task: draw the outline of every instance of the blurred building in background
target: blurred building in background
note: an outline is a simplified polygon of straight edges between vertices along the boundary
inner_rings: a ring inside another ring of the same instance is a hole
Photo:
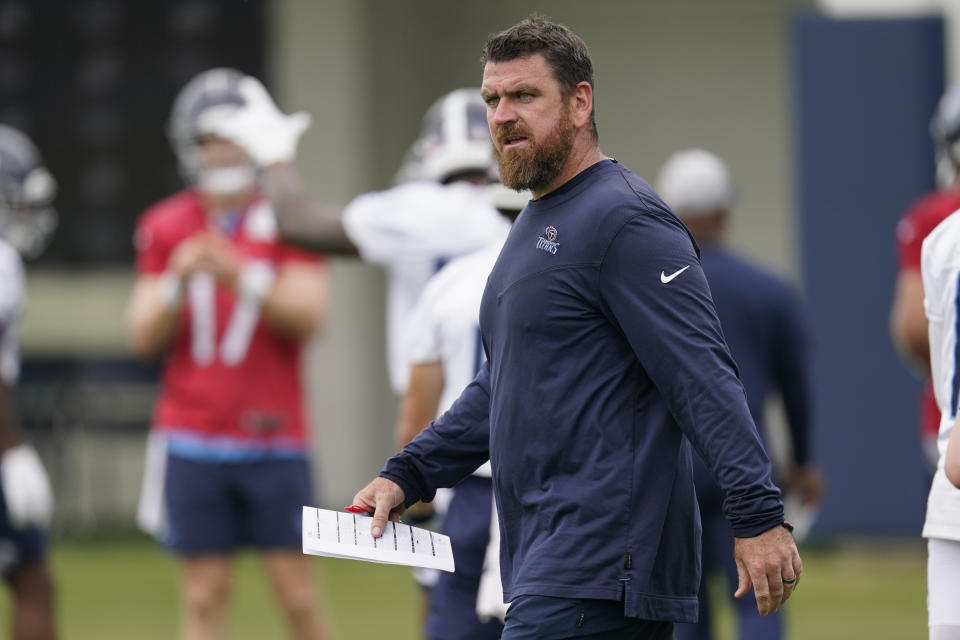
[[[388,187],[429,103],[450,88],[479,84],[479,53],[485,38],[537,10],[571,26],[589,44],[596,69],[597,120],[602,150],[647,177],[678,147],[708,147],[727,159],[740,179],[742,197],[731,239],[734,248],[792,277],[806,289],[813,302],[818,376],[815,445],[833,487],[820,524],[822,533],[906,533],[918,529],[926,492],[914,422],[914,383],[898,364],[885,333],[894,268],[893,226],[908,201],[934,183],[925,109],[950,75],[960,78],[955,30],[943,31],[940,1],[811,0],[573,1],[492,0],[476,4],[440,0],[398,4],[372,0],[168,0],[164,2],[105,0],[0,0],[0,120],[21,127],[36,139],[61,185],[61,227],[48,254],[29,271],[29,300],[24,339],[23,411],[55,477],[59,530],[132,523],[157,367],[129,359],[124,342],[123,305],[132,282],[131,229],[141,210],[176,187],[178,178],[164,131],[172,98],[186,79],[208,66],[232,66],[262,78],[286,110],[309,110],[315,123],[302,142],[298,165],[317,198],[339,204],[364,191]],[[328,330],[309,361],[322,504],[332,509],[344,505],[391,452],[394,403],[384,372],[383,274],[356,261],[333,260],[333,308]],[[885,493],[883,506],[857,499],[864,488],[856,454],[863,445],[882,450],[898,493]],[[831,321],[854,312],[830,282],[833,271],[809,266],[837,261],[841,270],[859,262],[872,267],[860,276],[865,297],[854,297],[860,324]],[[911,52],[895,75],[876,69],[860,43],[882,48],[884,26]],[[839,106],[848,124],[833,153],[808,141],[828,141],[835,90],[865,77]],[[854,131],[858,109],[869,115],[894,94],[916,93]],[[904,85],[912,64],[940,66],[923,72],[927,83]],[[844,244],[838,247],[819,241],[842,229]],[[843,192],[843,208],[822,205]],[[895,184],[896,198],[884,197],[883,183]],[[896,145],[861,145],[893,136]],[[846,234],[865,227],[872,233],[851,238]],[[836,60],[831,86],[823,75]]]

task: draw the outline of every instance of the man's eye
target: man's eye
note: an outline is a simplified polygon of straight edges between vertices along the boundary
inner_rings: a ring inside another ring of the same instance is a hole
[[[485,101],[488,106],[494,106],[498,103],[499,99],[498,97],[494,96],[487,98]]]

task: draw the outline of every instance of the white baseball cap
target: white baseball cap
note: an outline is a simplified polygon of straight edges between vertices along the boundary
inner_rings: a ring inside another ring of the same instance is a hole
[[[736,190],[726,165],[720,158],[708,151],[700,149],[685,149],[670,156],[657,175],[656,189],[665,202],[681,217],[697,217],[707,215],[717,210],[731,207],[736,202]]]

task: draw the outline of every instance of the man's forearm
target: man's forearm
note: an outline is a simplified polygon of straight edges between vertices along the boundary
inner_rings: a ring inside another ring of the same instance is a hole
[[[134,288],[128,311],[128,329],[133,353],[140,357],[152,357],[158,355],[168,345],[176,330],[176,326],[183,295],[182,286],[171,282],[167,276],[140,276]],[[180,286],[180,291],[169,291],[170,287]]]
[[[329,290],[328,279],[321,266],[310,264],[289,263],[281,266],[275,282],[262,302],[261,312],[265,323],[273,329],[293,338],[306,339],[319,329],[325,317]]]
[[[0,383],[0,453],[16,446],[23,442],[17,427],[16,412],[12,400],[12,394],[8,386],[4,383]]]
[[[280,233],[285,242],[311,251],[347,255],[358,255],[357,248],[346,234],[339,209],[323,205],[313,201],[307,196],[295,169],[289,165],[273,165],[264,172],[263,183],[266,195],[274,208]]]

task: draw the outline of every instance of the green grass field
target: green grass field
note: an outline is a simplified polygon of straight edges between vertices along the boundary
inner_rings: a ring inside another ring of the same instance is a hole
[[[925,554],[920,542],[895,544],[848,544],[832,550],[803,550],[805,571],[800,588],[788,605],[788,640],[900,640],[926,637],[925,590]],[[146,538],[89,541],[59,541],[54,545],[52,562],[58,583],[58,616],[62,640],[170,640],[178,637],[178,573],[176,563]],[[315,564],[326,608],[338,638],[348,640],[382,637],[397,640],[418,639],[418,593],[406,568],[385,565],[317,558]],[[284,638],[282,622],[272,604],[258,562],[251,556],[239,558],[232,609],[230,638],[235,640]],[[733,640],[729,611],[718,616],[719,640]],[[9,602],[5,594],[0,597],[0,625],[9,619]],[[719,594],[724,586],[714,583],[713,590]]]

